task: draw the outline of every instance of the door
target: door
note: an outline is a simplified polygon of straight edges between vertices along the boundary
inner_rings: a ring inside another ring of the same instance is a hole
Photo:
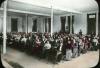
[[[96,33],[96,14],[87,14],[87,34]]]

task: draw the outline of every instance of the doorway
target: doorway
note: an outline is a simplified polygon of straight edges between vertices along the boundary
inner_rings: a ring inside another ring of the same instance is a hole
[[[95,13],[93,14],[87,14],[87,34],[96,33],[96,14]]]

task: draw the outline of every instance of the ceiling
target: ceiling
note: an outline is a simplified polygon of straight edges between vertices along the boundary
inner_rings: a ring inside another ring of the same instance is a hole
[[[51,8],[40,6],[32,4],[24,3],[16,1],[9,1],[8,4],[8,8],[18,10],[26,11],[40,13],[45,14],[49,14],[50,16],[51,12]],[[67,14],[68,12],[67,11],[63,11],[58,9],[55,9],[54,12],[54,14]]]
[[[60,8],[60,6],[64,8],[70,8],[76,11],[82,12],[93,11],[97,11],[98,9],[98,5],[95,0],[54,0],[54,4],[55,6],[59,6]]]
[[[81,13],[94,11],[98,11],[98,6],[95,0],[9,0],[8,3],[8,8],[11,9],[19,10],[23,11],[34,12],[39,13],[46,14],[50,15],[51,13],[51,5],[53,5],[54,13],[54,14],[58,15],[72,13]]]

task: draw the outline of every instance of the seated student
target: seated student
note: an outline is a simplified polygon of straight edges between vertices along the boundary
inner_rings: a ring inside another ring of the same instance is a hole
[[[97,38],[94,37],[92,42],[93,50],[97,50],[97,46],[98,42]]]
[[[23,37],[21,40],[21,41],[25,46],[27,38],[24,36]]]
[[[51,43],[50,45],[49,41],[46,41],[46,42],[43,48],[43,53],[44,57],[48,58],[49,57],[49,53],[51,48]]]
[[[67,42],[66,40],[66,60],[71,60],[72,56],[72,48],[71,39],[69,37]]]
[[[80,52],[81,53],[83,53],[84,44],[81,37],[80,39],[79,39],[79,40]]]
[[[27,38],[26,39],[25,34],[21,39],[21,50],[24,50],[25,51]]]
[[[62,52],[63,43],[63,39],[61,37],[59,41],[58,51]]]
[[[37,39],[36,37],[35,43],[34,41],[33,51],[32,52],[37,55],[39,55],[41,50],[40,46],[41,48],[41,42],[38,37]]]
[[[19,34],[18,34],[15,39],[16,43],[16,47],[18,48],[20,44],[21,35]]]
[[[0,48],[2,48],[1,45],[3,45],[3,37],[1,33],[0,34]],[[0,52],[1,52],[1,51],[0,50]]]
[[[73,58],[78,56],[78,43],[73,37]]]
[[[59,62],[60,62],[62,58],[62,50],[63,44],[63,40],[60,39],[58,48],[56,49],[58,50],[57,53],[57,59],[56,57],[58,63]]]
[[[35,47],[39,47],[41,44],[40,40],[39,39],[38,37],[35,42]]]
[[[92,40],[89,36],[88,41],[88,50],[92,49],[91,48],[92,42]]]
[[[100,36],[98,39],[98,49],[100,49]]]
[[[88,48],[88,41],[89,43],[88,38],[89,37],[85,36],[84,42],[84,46],[85,54],[87,52]]]
[[[52,46],[53,48],[57,48],[59,46],[58,41],[58,39],[55,39]]]
[[[86,53],[86,45],[87,47],[86,43],[87,45],[86,38],[84,37],[82,37],[82,45],[83,43],[82,48],[82,52],[83,54]]]

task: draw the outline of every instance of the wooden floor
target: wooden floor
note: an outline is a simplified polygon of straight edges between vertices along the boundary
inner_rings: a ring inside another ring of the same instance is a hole
[[[15,62],[19,64],[25,68],[89,68],[95,66],[98,62],[99,57],[99,53],[98,52],[100,51],[90,51],[85,54],[83,54],[76,58],[74,58],[70,61],[61,61],[60,63],[56,64],[55,65],[48,62],[42,59],[38,59],[33,56],[29,55],[24,52],[19,51],[11,48],[7,48],[7,54],[6,55],[2,55],[2,59],[6,59],[7,61],[11,61]]]

